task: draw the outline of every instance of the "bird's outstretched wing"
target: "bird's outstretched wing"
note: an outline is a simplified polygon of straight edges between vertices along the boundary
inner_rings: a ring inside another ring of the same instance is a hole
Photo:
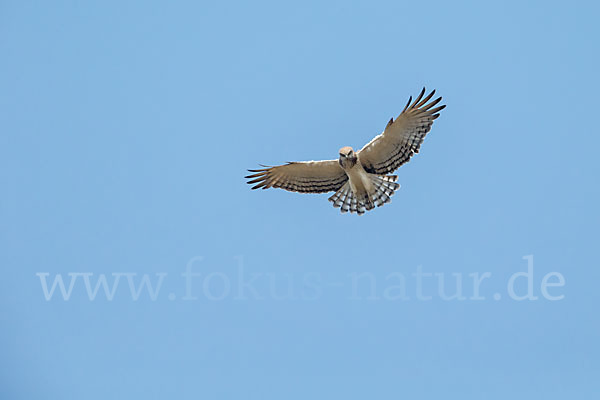
[[[388,123],[383,133],[377,136],[361,149],[358,154],[359,160],[367,172],[377,174],[386,174],[392,172],[405,163],[409,161],[413,154],[418,153],[425,136],[430,130],[434,120],[439,117],[439,111],[445,108],[445,105],[435,107],[442,99],[441,97],[429,102],[435,93],[435,90],[424,98],[425,87],[413,102],[411,97],[402,112],[395,121],[391,119]]]
[[[244,178],[249,179],[248,184],[256,184],[251,189],[267,189],[271,187],[280,188],[290,191],[305,193],[321,193],[333,191],[337,191],[348,179],[346,174],[339,164],[337,160],[328,160],[324,161],[292,162],[284,165],[248,171],[252,173]]]

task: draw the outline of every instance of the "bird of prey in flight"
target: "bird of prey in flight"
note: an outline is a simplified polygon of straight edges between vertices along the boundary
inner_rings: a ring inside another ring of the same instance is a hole
[[[290,191],[304,193],[316,193],[335,192],[328,200],[332,202],[334,207],[340,207],[342,213],[348,212],[361,214],[391,201],[390,197],[400,186],[396,181],[398,177],[390,174],[402,165],[408,162],[413,155],[417,153],[426,135],[430,130],[434,120],[439,117],[439,113],[446,105],[437,106],[443,98],[430,101],[436,90],[426,96],[425,87],[414,101],[411,96],[402,113],[395,119],[391,118],[383,132],[372,140],[357,152],[348,146],[340,148],[338,160],[309,161],[305,162],[289,162],[283,165],[248,171],[253,173],[245,177],[249,184],[254,184],[253,189],[281,188]]]

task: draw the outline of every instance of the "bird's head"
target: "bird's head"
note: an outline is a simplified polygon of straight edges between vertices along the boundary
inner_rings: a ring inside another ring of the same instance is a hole
[[[349,168],[353,166],[357,161],[357,157],[356,154],[352,148],[348,146],[344,147],[339,150],[339,162],[342,168]]]

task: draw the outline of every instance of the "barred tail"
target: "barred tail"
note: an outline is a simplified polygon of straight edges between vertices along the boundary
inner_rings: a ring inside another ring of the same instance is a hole
[[[380,206],[391,201],[391,197],[400,186],[396,181],[398,177],[393,175],[384,176],[369,174],[374,187],[374,191],[363,198],[358,199],[356,195],[352,190],[348,181],[335,193],[327,200],[332,202],[334,207],[340,207],[342,213],[349,212],[361,215],[367,211]]]
[[[391,202],[391,197],[400,186],[400,184],[396,183],[398,177],[394,175],[382,176],[375,175],[371,175],[371,179],[373,183],[375,188],[375,192],[372,196],[372,199],[376,206],[382,206],[383,204]]]

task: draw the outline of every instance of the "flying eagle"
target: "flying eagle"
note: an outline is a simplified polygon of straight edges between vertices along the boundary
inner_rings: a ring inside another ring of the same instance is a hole
[[[430,130],[434,120],[439,117],[439,113],[446,105],[436,106],[443,99],[440,97],[430,102],[435,90],[425,97],[425,87],[413,102],[411,96],[406,106],[396,120],[390,119],[382,134],[378,135],[360,150],[356,152],[350,147],[342,147],[339,151],[339,160],[292,162],[283,165],[248,171],[254,174],[246,176],[249,184],[256,184],[251,189],[267,189],[273,187],[301,193],[316,193],[335,192],[328,200],[332,202],[334,207],[340,207],[342,213],[348,212],[361,214],[391,201],[390,197],[400,186],[396,181],[399,177],[388,174],[409,161],[413,154],[417,153],[426,135]]]

